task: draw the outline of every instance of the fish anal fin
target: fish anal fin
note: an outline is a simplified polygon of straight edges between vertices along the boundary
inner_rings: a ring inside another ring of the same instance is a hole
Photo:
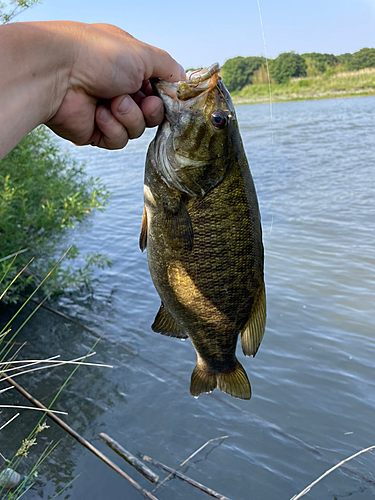
[[[251,399],[251,389],[249,380],[245,371],[241,364],[236,360],[235,370],[223,372],[213,371],[206,368],[198,362],[193,371],[191,379],[190,392],[194,397],[198,397],[200,394],[213,392],[212,391],[216,388],[236,398],[247,400]]]
[[[179,202],[175,210],[166,204],[164,207],[166,222],[166,230],[168,238],[175,247],[187,251],[191,251],[193,247],[193,238],[194,240],[192,223],[188,211],[181,196]]]
[[[151,327],[154,332],[169,336],[178,338],[182,339],[186,339],[189,337],[181,331],[175,322],[170,316],[167,312],[163,304],[161,306],[155,318],[154,322]]]
[[[241,344],[243,352],[246,356],[255,356],[262,340],[264,333],[266,321],[266,304],[265,285],[263,283],[255,297],[250,316],[245,326],[241,331]]]
[[[139,245],[142,252],[146,249],[147,245],[147,214],[146,207],[144,207],[142,219],[140,235],[139,241]]]

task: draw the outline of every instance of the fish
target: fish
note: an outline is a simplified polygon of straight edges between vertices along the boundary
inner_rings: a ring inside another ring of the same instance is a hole
[[[161,306],[151,327],[154,332],[182,339],[190,338],[197,355],[197,362],[191,376],[190,393],[195,397],[217,389],[239,399],[250,400],[251,388],[247,374],[235,354],[239,334],[244,356],[255,356],[264,334],[266,319],[266,296],[264,278],[264,253],[260,212],[255,188],[244,149],[232,100],[219,74],[219,65],[215,62],[212,66],[187,74],[186,80],[173,83],[157,79],[151,82],[156,94],[163,100],[166,118],[159,126],[147,152],[144,182],[144,206],[139,243],[142,252],[146,249],[150,275],[161,300]]]

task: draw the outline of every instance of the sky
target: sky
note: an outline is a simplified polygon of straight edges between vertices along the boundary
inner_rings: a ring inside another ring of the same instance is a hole
[[[178,2],[174,0],[147,0],[132,2],[128,0],[40,0],[43,2],[15,18],[20,21],[69,20],[91,23],[110,23],[118,26],[144,42],[160,47],[170,53],[185,69],[211,65],[214,61],[223,64],[227,59],[237,56],[264,55],[274,59],[281,52],[294,51],[298,53],[317,52],[338,54],[356,51],[364,47],[375,47],[375,0],[258,0],[264,29],[262,33],[257,0],[188,0]]]

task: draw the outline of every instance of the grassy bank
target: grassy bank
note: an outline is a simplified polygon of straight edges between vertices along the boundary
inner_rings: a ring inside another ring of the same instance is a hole
[[[327,73],[319,76],[300,78],[292,78],[289,83],[283,84],[271,84],[272,101],[277,102],[303,100],[324,99],[343,97],[349,97],[375,95],[375,68],[369,68],[357,71],[331,74]],[[240,91],[232,93],[232,98],[235,105],[264,103],[269,102],[270,97],[268,84],[255,84],[247,86]]]

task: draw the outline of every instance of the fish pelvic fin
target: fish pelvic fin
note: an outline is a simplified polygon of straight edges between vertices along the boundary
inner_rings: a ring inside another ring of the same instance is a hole
[[[198,361],[198,362],[193,371],[191,378],[190,392],[192,396],[197,397],[201,394],[212,392],[216,387],[221,391],[239,399],[248,400],[251,398],[251,387],[246,372],[237,359],[235,369],[227,372],[221,372],[210,370],[203,364]]]
[[[255,297],[250,316],[245,326],[241,331],[241,344],[243,352],[246,356],[255,356],[262,340],[264,334],[266,322],[266,303],[265,286],[263,282],[262,285],[259,289]]]
[[[167,312],[163,304],[162,303],[153,323],[151,327],[154,332],[169,336],[178,338],[183,339],[187,339],[188,335],[184,334],[177,325]]]
[[[146,248],[147,246],[147,216],[146,207],[144,207],[143,215],[142,217],[141,230],[140,232],[139,245],[142,253]]]

